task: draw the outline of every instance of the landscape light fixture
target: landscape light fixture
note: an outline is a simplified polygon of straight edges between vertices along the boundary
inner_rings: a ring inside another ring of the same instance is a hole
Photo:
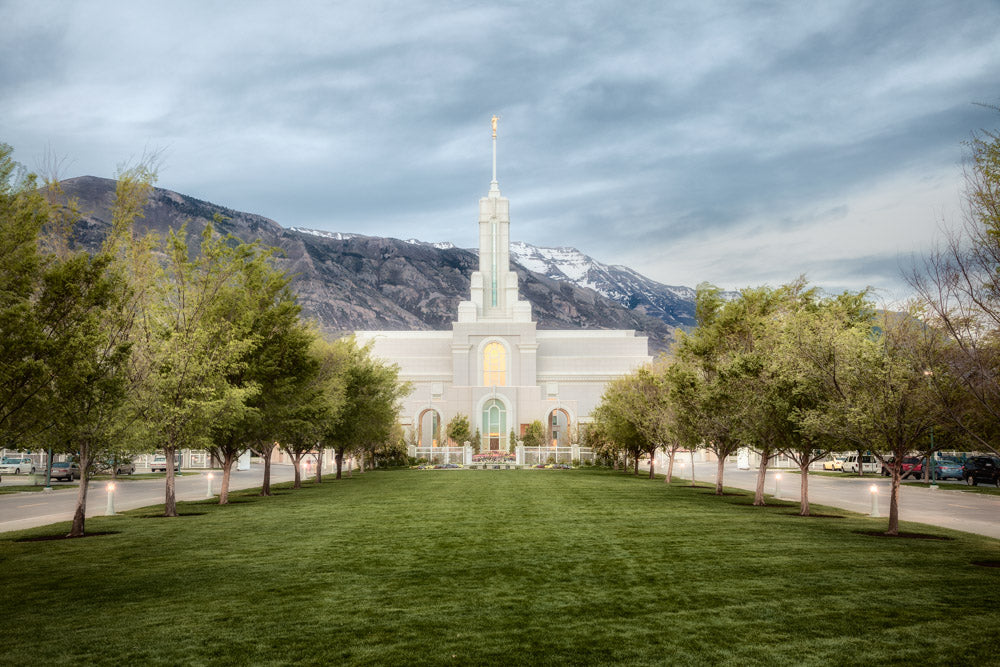
[[[212,488],[212,484],[214,476],[212,472],[208,472],[206,476],[207,481],[206,498],[213,498]]]
[[[775,499],[780,499],[780,484],[782,476],[780,472],[775,475],[775,488],[774,495]]]
[[[870,517],[879,517],[878,496],[878,488],[875,484],[871,484],[869,488],[871,496],[871,508]]]
[[[115,485],[113,482],[109,482],[106,486],[107,493],[107,497],[106,516],[114,516],[115,514],[114,499]]]

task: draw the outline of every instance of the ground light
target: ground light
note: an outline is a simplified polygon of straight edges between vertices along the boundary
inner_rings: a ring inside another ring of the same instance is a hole
[[[115,485],[113,482],[109,482],[106,486],[107,494],[106,516],[113,516],[116,514],[114,504]]]
[[[775,488],[774,495],[775,499],[780,499],[780,484],[782,476],[780,472],[775,475]]]
[[[212,490],[212,486],[214,475],[210,471],[206,476],[207,481],[206,498],[212,498],[213,496]]]
[[[871,496],[871,508],[870,517],[879,517],[878,494],[878,488],[874,483],[869,488]]]

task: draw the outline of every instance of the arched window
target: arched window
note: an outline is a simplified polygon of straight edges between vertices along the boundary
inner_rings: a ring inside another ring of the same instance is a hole
[[[484,386],[506,386],[506,350],[502,343],[496,342],[490,342],[484,347],[483,354],[483,362]]]
[[[482,430],[488,444],[490,450],[499,450],[506,449],[506,411],[503,403],[496,399],[492,399],[484,404],[482,414]]]

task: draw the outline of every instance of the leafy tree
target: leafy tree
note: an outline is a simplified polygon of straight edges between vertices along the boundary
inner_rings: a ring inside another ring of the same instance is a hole
[[[456,414],[448,424],[446,434],[450,440],[460,446],[471,439],[470,426],[468,417],[461,414]]]
[[[242,453],[252,446],[265,455],[265,476],[262,494],[269,495],[270,454],[279,431],[277,425],[289,404],[297,400],[296,391],[313,373],[316,365],[307,353],[314,334],[298,319],[300,309],[289,287],[290,277],[270,266],[270,253],[257,250],[244,258],[240,271],[242,290],[227,293],[232,302],[225,310],[233,325],[233,337],[249,343],[238,363],[233,366],[225,379],[230,386],[247,391],[245,403],[240,407],[220,415],[212,426],[209,451],[222,462],[223,473],[219,504],[226,504],[232,467]]]
[[[45,190],[48,201],[35,186],[35,177],[16,174],[9,147],[0,146],[0,291],[0,360],[4,361],[0,377],[0,430],[8,440],[13,435],[77,457],[82,473],[70,536],[84,536],[88,483],[98,463],[121,455],[127,423],[122,410],[129,387],[127,369],[130,360],[133,292],[115,251],[116,232],[140,216],[154,175],[143,167],[122,170],[112,211],[114,227],[102,249],[93,256],[72,247],[71,233],[76,211],[70,206],[60,206],[58,182],[52,181]]]
[[[138,332],[134,339],[134,370],[143,380],[133,403],[141,418],[145,439],[172,460],[182,448],[202,449],[210,446],[210,427],[225,415],[236,413],[245,414],[247,400],[258,392],[254,385],[235,386],[228,380],[244,363],[245,355],[258,343],[255,337],[242,335],[234,309],[239,307],[245,266],[257,256],[257,247],[214,237],[212,225],[206,225],[199,253],[192,258],[186,242],[186,228],[170,233],[163,249],[167,259],[162,266],[151,266],[148,273],[150,280],[144,287],[149,295]],[[165,516],[177,516],[174,468],[168,464],[165,489]]]
[[[475,453],[479,454],[482,450],[482,436],[478,427],[477,428],[473,437],[472,444],[475,449]]]
[[[545,430],[543,424],[538,420],[533,420],[528,426],[522,439],[525,447],[540,447],[545,445]]]
[[[681,336],[676,348],[676,355],[694,370],[686,398],[697,420],[696,428],[704,438],[704,445],[717,456],[716,494],[723,495],[724,461],[738,450],[745,435],[739,417],[741,401],[746,395],[743,383],[747,372],[746,361],[741,355],[745,348],[747,334],[744,304],[724,301],[719,288],[704,283],[698,286],[696,293],[696,317],[698,325],[690,334]]]
[[[822,408],[809,411],[804,421],[805,426],[816,432],[851,442],[858,448],[872,450],[891,472],[891,487],[888,535],[897,535],[899,518],[899,488],[902,458],[928,438],[931,429],[941,418],[940,406],[924,372],[941,372],[939,367],[928,368],[927,346],[928,330],[912,313],[884,313],[871,318],[870,325],[842,327],[828,339],[828,347],[816,367],[834,398]]]
[[[336,479],[342,479],[342,466],[345,453],[363,448],[374,448],[388,441],[398,413],[398,400],[410,391],[410,384],[398,382],[398,368],[394,365],[388,365],[370,356],[370,346],[359,348],[353,338],[346,338],[337,341],[328,357],[333,372],[326,379],[327,386],[341,388],[342,398],[336,407],[326,411],[321,428],[321,442],[333,449],[336,466]]]

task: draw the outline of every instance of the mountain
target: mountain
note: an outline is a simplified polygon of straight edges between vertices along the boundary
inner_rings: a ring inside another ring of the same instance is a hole
[[[190,246],[196,246],[202,229],[218,214],[223,220],[215,225],[218,232],[280,249],[277,266],[293,275],[293,286],[306,315],[315,319],[323,331],[334,334],[360,329],[417,330],[449,329],[460,301],[468,298],[471,273],[479,267],[476,253],[447,243],[439,244],[284,227],[262,216],[238,211],[156,187],[145,210],[145,217],[136,224],[139,232],[154,231],[162,235],[187,223]],[[648,293],[636,294],[634,309],[591,288],[569,281],[570,264],[552,261],[546,273],[536,272],[519,259],[512,267],[519,276],[521,296],[532,304],[532,311],[540,329],[588,328],[607,329],[634,329],[648,337],[652,353],[668,348],[676,325],[652,314],[658,310],[684,325],[687,311],[693,312],[693,302],[674,314],[654,300],[653,282],[623,267],[607,267],[580,254],[598,275],[607,275],[606,283],[590,280],[613,294],[613,276],[630,276],[631,284],[646,286]],[[66,195],[75,199],[82,216],[75,228],[77,242],[88,249],[97,249],[109,226],[116,182],[86,175],[61,182]],[[540,257],[547,249],[535,249]]]
[[[511,258],[525,268],[554,280],[567,282],[593,290],[631,310],[655,317],[674,327],[695,327],[695,291],[688,287],[666,285],[650,279],[625,266],[604,264],[571,247],[549,248],[533,246],[522,242],[511,242]]]

